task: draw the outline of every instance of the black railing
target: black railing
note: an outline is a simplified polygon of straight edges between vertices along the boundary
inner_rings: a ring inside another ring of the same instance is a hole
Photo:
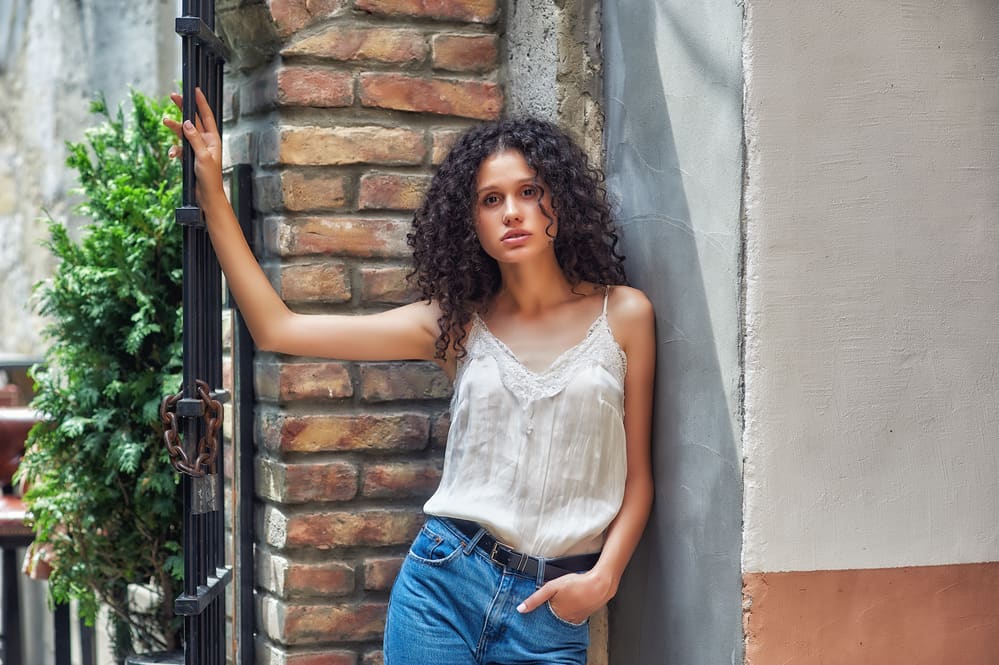
[[[222,387],[222,278],[196,198],[193,150],[185,142],[183,160],[183,201],[176,214],[184,235],[183,262],[183,390],[174,403],[181,439],[180,450],[172,451],[175,465],[183,470],[184,516],[184,590],[175,602],[175,612],[184,618],[184,662],[188,665],[223,665],[225,661],[225,590],[233,575],[226,564],[223,501],[223,456],[219,454],[221,403],[227,397]],[[213,0],[183,0],[183,16],[177,19],[176,32],[182,36],[183,115],[186,120],[195,117],[195,87],[201,87],[216,117],[221,119],[222,83],[226,49],[214,32],[215,13]]]

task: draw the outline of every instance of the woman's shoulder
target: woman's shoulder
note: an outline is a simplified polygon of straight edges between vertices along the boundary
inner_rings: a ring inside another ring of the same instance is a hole
[[[608,315],[625,323],[630,322],[637,323],[643,321],[651,321],[654,316],[654,309],[651,302],[644,292],[634,287],[623,285],[608,286]]]
[[[654,326],[654,310],[651,302],[641,290],[630,286],[618,285],[609,287],[607,307],[607,321],[612,333],[621,348],[629,358],[629,364],[636,349],[644,348],[653,334]]]

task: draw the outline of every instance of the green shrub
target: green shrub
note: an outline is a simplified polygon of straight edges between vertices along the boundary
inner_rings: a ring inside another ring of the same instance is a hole
[[[179,115],[169,100],[155,101],[133,91],[128,119],[120,108],[113,117],[102,99],[92,104],[91,111],[102,118],[103,124],[86,132],[84,142],[68,144],[68,165],[77,170],[84,201],[77,209],[91,220],[76,241],[63,224],[50,218],[48,247],[60,261],[53,277],[37,286],[40,311],[49,318],[45,333],[50,344],[42,366],[35,369],[36,396],[32,404],[46,419],[31,431],[19,476],[28,483],[27,499],[39,542],[48,543],[54,570],[48,584],[53,602],[78,600],[81,615],[92,623],[102,602],[111,608],[117,656],[134,651],[174,648],[179,643],[178,624],[171,607],[183,566],[180,552],[182,499],[178,480],[166,454],[158,412],[160,397],[179,387],[181,364],[181,233],[174,223],[174,209],[179,203],[179,164],[166,156],[174,136],[160,123],[164,114]],[[162,591],[162,604],[152,610],[129,607],[127,585],[151,582]]]

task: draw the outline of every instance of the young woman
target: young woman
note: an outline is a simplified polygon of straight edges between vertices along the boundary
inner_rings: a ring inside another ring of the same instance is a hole
[[[349,360],[425,359],[437,362],[454,382],[450,427],[441,485],[424,507],[429,519],[414,542],[392,590],[385,632],[384,658],[387,665],[585,663],[589,616],[611,599],[648,518],[653,494],[649,448],[654,365],[653,309],[646,297],[625,282],[615,233],[599,172],[587,166],[584,152],[552,124],[531,119],[494,122],[471,129],[459,139],[435,175],[407,238],[414,254],[414,274],[424,300],[374,315],[304,315],[291,312],[272,288],[245,243],[222,188],[220,137],[208,103],[198,90],[196,122],[163,121],[194,148],[199,200],[217,256],[259,350]]]

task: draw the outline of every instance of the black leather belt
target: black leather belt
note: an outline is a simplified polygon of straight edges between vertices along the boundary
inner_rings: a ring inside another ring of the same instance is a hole
[[[475,545],[485,551],[491,560],[499,565],[515,571],[527,577],[537,579],[539,569],[543,568],[542,579],[547,582],[567,574],[589,571],[597,562],[600,553],[576,555],[547,559],[541,558],[518,552],[499,542],[486,531]],[[447,518],[448,522],[470,539],[474,538],[481,528],[476,522],[452,518]]]

